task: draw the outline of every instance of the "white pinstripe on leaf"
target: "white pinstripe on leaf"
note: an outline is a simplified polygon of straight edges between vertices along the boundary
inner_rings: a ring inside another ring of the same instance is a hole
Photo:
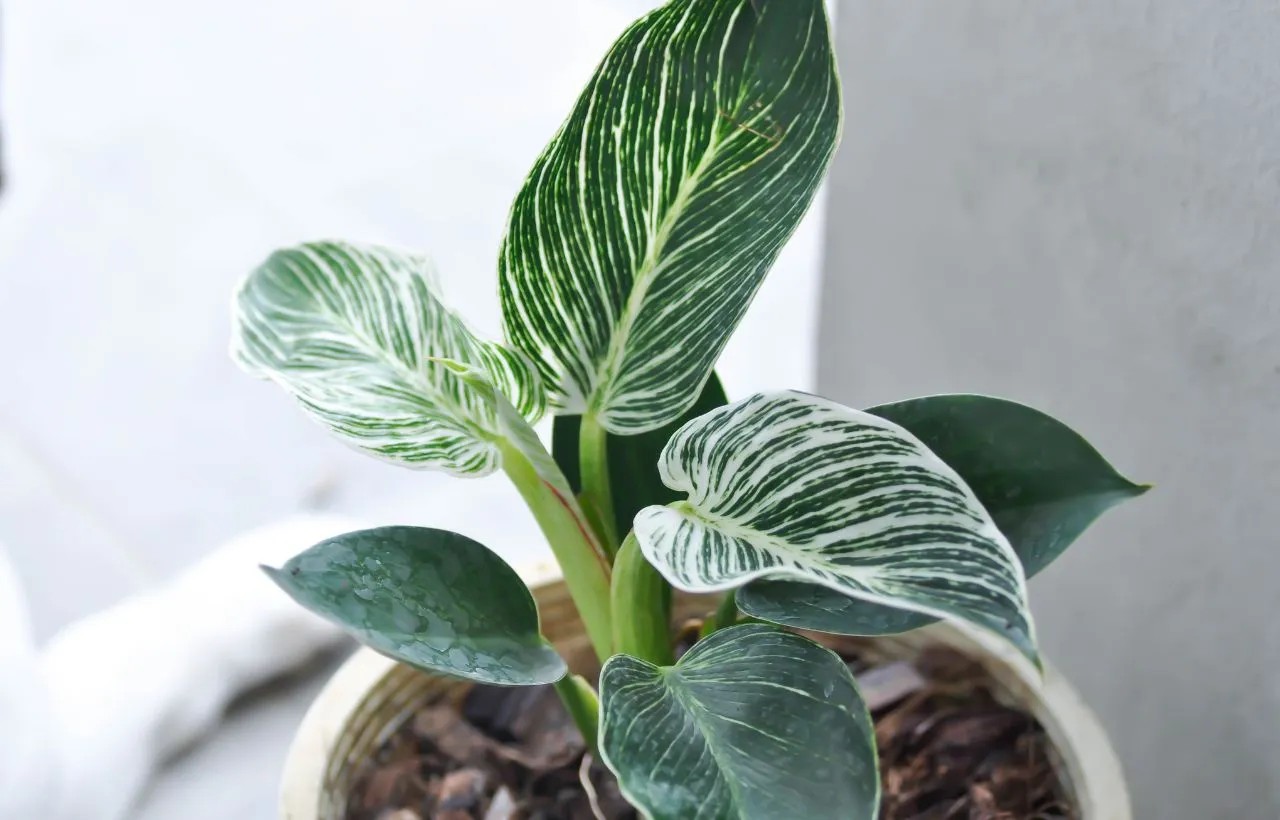
[[[649,820],[770,820],[783,817],[810,820],[870,820],[876,816],[880,785],[872,723],[847,665],[833,653],[804,638],[766,625],[741,625],[720,630],[698,643],[672,667],[657,667],[627,655],[613,656],[602,670],[600,751],[629,801]]]
[[[1009,640],[1033,661],[1038,658],[1022,568],[1008,542],[964,481],[914,436],[892,422],[805,393],[759,394],[708,413],[682,426],[664,449],[659,467],[664,484],[688,494],[688,500],[642,510],[635,519],[635,533],[647,558],[676,587],[692,592],[731,589],[757,578],[795,579],[819,584],[849,596],[978,626]]]
[[[345,442],[384,459],[414,468],[436,469],[462,476],[483,476],[499,468],[501,461],[496,441],[505,435],[494,403],[471,388],[452,370],[434,359],[453,359],[479,369],[509,399],[523,419],[533,422],[544,413],[546,399],[536,372],[523,354],[477,338],[462,320],[442,304],[427,259],[381,248],[336,242],[316,242],[278,251],[243,281],[234,300],[232,356],[246,371],[278,383],[297,399],[306,412]]]
[[[674,0],[631,25],[605,57],[565,123],[535,165],[513,205],[499,263],[505,329],[512,342],[535,360],[558,407],[569,413],[592,413],[609,432],[634,435],[673,422],[694,402],[713,365],[775,259],[806,211],[825,173],[840,130],[840,96],[823,0]]]

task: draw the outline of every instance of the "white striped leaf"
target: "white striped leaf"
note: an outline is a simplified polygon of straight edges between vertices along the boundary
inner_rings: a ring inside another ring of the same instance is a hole
[[[577,501],[574,491],[553,457],[540,440],[537,433],[520,413],[493,383],[488,374],[479,368],[452,360],[440,358],[435,361],[453,372],[480,397],[494,408],[498,430],[508,443],[528,459],[538,478],[549,487],[577,519],[585,524],[585,517]]]
[[[608,620],[611,560],[596,538],[568,481],[533,429],[481,369],[450,360],[438,360],[441,365],[450,369],[481,398],[492,405],[504,440],[501,446],[506,461],[504,467],[532,510],[555,554],[567,584],[584,618],[598,651],[607,652],[612,639],[611,627]]]
[[[874,820],[879,799],[879,781],[872,723],[848,667],[835,654],[800,636],[760,624],[721,629],[697,644],[673,667],[658,667],[624,654],[612,657],[602,670],[600,751],[628,800],[649,820],[773,820],[780,817],[813,820]]]
[[[695,404],[676,422],[643,434],[623,436],[608,434],[606,447],[609,484],[614,509],[616,532],[625,534],[630,531],[635,514],[644,507],[676,500],[680,497],[663,484],[657,468],[659,454],[671,436],[683,423],[729,402],[717,376],[713,373]],[[568,481],[576,490],[581,491],[580,448],[581,416],[559,415],[554,420],[552,435],[552,453]]]
[[[647,558],[674,586],[687,591],[723,591],[757,578],[805,580],[857,599],[975,625],[1004,637],[1035,662],[1037,656],[1023,570],[1008,542],[962,478],[908,431],[885,419],[803,393],[760,394],[705,414],[682,427],[664,449],[659,469],[666,485],[689,494],[688,500],[640,511],[634,530]]]
[[[1029,579],[1053,562],[1101,513],[1124,501],[1141,495],[1150,488],[1122,477],[1080,434],[1045,413],[1009,400],[977,395],[954,394],[929,396],[868,408],[867,412],[901,425],[915,435],[964,479],[1012,546]],[[759,580],[736,591],[736,604],[746,613],[766,621],[828,633],[867,635],[895,634],[924,626],[934,618],[853,599],[834,591],[808,583]]]
[[[499,263],[504,322],[509,340],[534,358],[563,412],[592,414],[609,433],[634,435],[675,421],[695,401],[718,356],[775,259],[813,199],[837,142],[841,120],[839,87],[823,0],[673,0],[630,26],[605,57],[565,123],[535,165],[513,205]]]
[[[498,443],[505,435],[493,402],[479,395],[437,358],[452,359],[480,369],[513,402],[522,418],[533,422],[544,412],[546,398],[535,369],[522,354],[476,337],[463,320],[441,303],[431,266],[425,258],[376,247],[319,241],[276,252],[246,278],[235,294],[232,355],[249,373],[273,380],[292,394],[310,415],[346,442],[387,460],[415,468],[437,469],[458,475],[483,476],[501,466]]]

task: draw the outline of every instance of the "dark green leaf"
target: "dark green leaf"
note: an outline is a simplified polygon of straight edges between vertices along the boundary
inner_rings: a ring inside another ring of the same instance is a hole
[[[1049,415],[1013,401],[977,395],[959,394],[924,397],[870,408],[868,412],[897,423],[915,435],[967,482],[1019,555],[1028,578],[1048,566],[1101,514],[1122,501],[1141,495],[1148,488],[1125,479],[1081,436]],[[855,599],[816,585],[786,581],[754,581],[737,593],[738,606],[753,616],[773,622],[833,633],[876,635],[901,633],[931,623],[934,618]]]
[[[623,535],[631,530],[635,515],[645,506],[666,504],[681,498],[682,494],[667,488],[660,477],[657,465],[662,449],[674,433],[686,422],[727,403],[725,392],[717,376],[712,373],[694,406],[675,422],[653,431],[631,436],[607,434],[607,456],[617,532]],[[576,494],[581,491],[579,443],[581,415],[564,415],[555,417],[552,440],[552,453]]]
[[[779,817],[812,820],[870,820],[876,816],[880,787],[872,723],[847,666],[833,653],[804,638],[759,624],[724,628],[697,644],[673,667],[657,667],[623,654],[609,659],[601,675],[601,753],[628,799],[652,820],[678,820],[695,817],[711,820],[774,820]]]
[[[921,613],[899,609],[851,597],[820,585],[784,580],[757,580],[739,589],[735,593],[738,607],[747,614],[772,623],[833,634],[863,635],[872,636],[900,634],[935,622],[937,618]]]
[[[264,568],[272,579],[302,605],[345,629],[369,647],[396,660],[421,669],[499,685],[535,685],[557,681],[567,672],[563,660],[540,636],[538,614],[533,597],[515,571],[489,549],[465,536],[438,529],[399,526],[357,531],[323,541],[290,560],[282,569]]]

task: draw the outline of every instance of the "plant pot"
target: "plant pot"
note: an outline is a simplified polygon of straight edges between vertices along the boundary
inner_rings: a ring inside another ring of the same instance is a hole
[[[347,796],[361,767],[397,728],[425,703],[441,699],[461,699],[469,683],[425,674],[362,648],[337,672],[308,711],[288,753],[280,795],[281,820],[341,820]],[[944,644],[980,661],[995,682],[998,696],[1010,705],[1031,714],[1043,725],[1055,753],[1055,766],[1075,806],[1077,820],[1133,820],[1120,764],[1099,722],[1067,681],[1048,663],[1040,684],[1023,661],[1002,645],[980,639],[943,623],[903,635],[875,640],[874,649],[885,659],[910,659],[927,646]],[[592,677],[599,667],[567,591],[554,568],[541,565],[524,572],[539,603],[543,633],[556,645],[574,671]],[[715,604],[707,596],[676,595],[676,621],[706,613]]]

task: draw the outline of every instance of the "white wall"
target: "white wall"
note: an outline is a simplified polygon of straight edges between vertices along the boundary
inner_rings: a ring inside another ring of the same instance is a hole
[[[1031,588],[1046,649],[1078,684],[1114,735],[1134,791],[1137,818],[1280,818],[1280,536],[1274,518],[1280,487],[1280,6],[1273,0],[1111,0],[1086,4],[1054,2],[843,0],[840,43],[848,119],[831,191],[818,387],[830,396],[861,405],[930,392],[965,391],[1007,395],[1042,407],[1076,426],[1134,478],[1157,483],[1152,494],[1110,514]]]
[[[439,264],[447,298],[483,331],[499,330],[495,259],[508,208],[527,171],[616,35],[657,0],[2,0],[4,16],[0,122],[4,123],[8,186],[0,200],[0,472],[0,527],[35,600],[37,631],[42,634],[188,562],[240,529],[316,501],[379,523],[432,523],[469,533],[517,561],[542,551],[540,538],[503,477],[470,482],[392,468],[344,449],[310,423],[278,389],[239,374],[226,357],[232,284],[277,246],[325,236],[380,242],[429,252]],[[811,386],[821,213],[815,208],[786,252],[724,358],[722,375],[735,394],[762,387]],[[796,329],[785,344],[777,344],[777,326]]]

